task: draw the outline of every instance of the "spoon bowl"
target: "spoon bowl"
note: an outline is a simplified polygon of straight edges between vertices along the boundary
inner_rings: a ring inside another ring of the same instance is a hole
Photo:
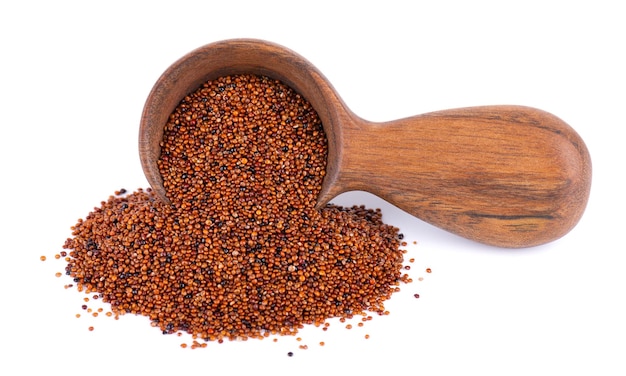
[[[205,82],[222,76],[248,73],[267,76],[281,81],[302,95],[319,114],[328,142],[328,158],[326,172],[317,203],[319,209],[340,193],[353,190],[368,191],[425,221],[463,237],[494,246],[518,248],[539,245],[560,238],[574,227],[584,212],[591,185],[591,161],[583,140],[569,125],[547,112],[523,106],[488,106],[446,110],[383,123],[370,122],[355,115],[345,104],[325,77],[308,61],[293,51],[273,43],[251,39],[234,39],[208,44],[189,53],[170,66],[157,81],[147,99],[142,115],[139,134],[139,152],[143,170],[149,183],[158,197],[168,203],[167,195],[157,163],[164,129],[170,115],[184,97],[197,89]]]
[[[332,161],[341,159],[341,147],[342,139],[341,128],[333,125],[340,123],[343,113],[335,110],[338,105],[348,114],[347,108],[321,73],[310,63],[296,53],[276,44],[264,41],[245,39],[238,39],[213,43],[199,48],[186,55],[170,66],[157,81],[147,99],[141,119],[139,138],[139,152],[143,170],[151,186],[159,198],[168,202],[161,175],[157,165],[160,154],[160,143],[163,137],[163,131],[170,115],[185,96],[199,88],[205,82],[222,76],[248,73],[267,76],[281,81],[303,95],[316,110],[322,122],[328,141],[328,160]],[[336,180],[336,164],[327,164],[326,181]]]

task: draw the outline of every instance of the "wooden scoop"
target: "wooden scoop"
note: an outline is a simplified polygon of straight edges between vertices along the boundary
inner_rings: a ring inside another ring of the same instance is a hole
[[[239,39],[213,43],[192,51],[169,67],[157,81],[146,102],[141,121],[139,140],[139,152],[144,173],[156,194],[167,202],[167,196],[157,164],[164,127],[170,115],[183,97],[199,88],[204,82],[221,76],[248,73],[264,75],[280,80],[304,96],[320,115],[328,141],[327,169],[317,206],[321,207],[340,193],[353,190],[368,191],[423,220],[453,233],[479,242],[502,247],[527,247],[542,244],[560,238],[575,226],[584,211],[590,190],[591,176],[590,156],[583,141],[573,129],[555,116],[537,109],[517,106],[488,106],[440,111],[384,123],[366,121],[353,114],[323,75],[307,60],[290,50],[278,45],[259,40]]]

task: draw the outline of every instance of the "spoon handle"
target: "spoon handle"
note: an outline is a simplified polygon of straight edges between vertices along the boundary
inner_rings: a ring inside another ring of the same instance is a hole
[[[591,184],[591,161],[585,144],[575,131],[559,118],[537,109],[517,106],[488,106],[441,111],[384,123],[373,123],[351,116],[343,128],[343,150],[335,182],[330,183],[341,191],[360,190],[371,192],[424,221],[469,239],[496,246],[517,248],[539,245],[559,238],[568,232],[578,221],[586,206]]]

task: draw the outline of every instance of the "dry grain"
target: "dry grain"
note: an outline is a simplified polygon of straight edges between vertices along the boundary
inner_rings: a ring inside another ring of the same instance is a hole
[[[112,313],[145,315],[165,334],[184,331],[204,341],[261,338],[270,334],[293,335],[306,324],[319,325],[331,317],[349,318],[368,311],[386,315],[384,303],[408,276],[401,274],[403,252],[399,248],[402,237],[397,228],[384,224],[380,210],[368,210],[363,205],[348,208],[330,205],[316,211],[315,204],[326,169],[327,143],[320,120],[310,104],[284,84],[266,77],[242,75],[223,77],[205,83],[201,88],[185,97],[170,117],[164,132],[159,166],[171,205],[162,204],[150,189],[127,193],[125,189],[117,191],[76,224],[64,247],[70,250],[66,271],[79,289],[110,304]],[[194,341],[190,348],[204,347]]]

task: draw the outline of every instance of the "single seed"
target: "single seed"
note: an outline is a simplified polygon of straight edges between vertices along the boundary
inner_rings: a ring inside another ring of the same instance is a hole
[[[289,352],[286,354],[290,357],[292,357],[294,355],[293,352]]]
[[[41,257],[40,255],[40,260],[42,261],[46,261],[47,257],[46,259],[46,256],[42,255]]]
[[[89,326],[88,329],[89,331],[93,331],[94,329],[94,327],[93,326]]]
[[[431,268],[427,268],[426,271],[427,273],[431,273],[432,269],[431,271]]]
[[[419,294],[415,293],[414,296],[415,298],[419,298],[421,296]]]
[[[60,272],[56,272],[55,275],[57,277],[61,277],[62,275],[62,273]]]

